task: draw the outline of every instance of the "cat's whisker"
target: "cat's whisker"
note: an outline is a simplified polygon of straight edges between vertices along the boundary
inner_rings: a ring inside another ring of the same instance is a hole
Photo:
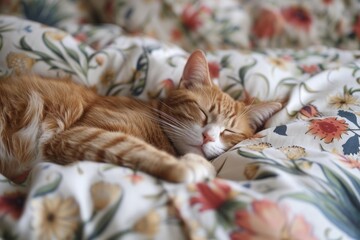
[[[152,114],[143,113],[143,116],[155,121],[160,121],[163,125],[163,129],[167,131],[166,132],[176,135],[183,138],[186,137],[192,137],[190,138],[196,137],[196,134],[191,131],[190,132],[190,127],[186,125],[183,127],[176,126],[177,122],[172,122],[174,121],[169,122],[169,121],[163,119],[159,119],[151,115]],[[173,124],[174,123],[176,124]],[[191,134],[188,134],[189,133]]]
[[[173,137],[173,141],[184,141],[184,137],[187,137],[187,139],[194,139],[191,137],[186,135],[184,136],[171,136]]]
[[[171,135],[171,136],[174,141],[174,139],[185,140],[183,139],[190,137],[186,135],[188,134],[182,133],[177,133],[170,130],[170,131],[167,132],[167,134]]]
[[[252,110],[251,106],[253,106],[255,101],[255,99],[252,99],[251,103],[247,105],[248,107],[248,108],[244,110],[246,111],[243,111],[240,115],[240,117],[242,117],[247,114]]]
[[[150,119],[156,121],[154,122],[160,121],[171,126],[172,127],[176,128],[180,130],[182,129],[180,124],[177,124],[180,122],[175,122],[174,120],[170,119],[164,120],[166,119],[160,119],[157,117],[155,117],[149,113],[143,112],[141,114],[146,117]],[[186,127],[185,124],[184,127]],[[155,110],[154,108],[153,110]]]
[[[158,109],[156,109],[161,115],[161,117],[164,117],[170,120],[176,121],[176,123],[184,127],[185,128],[189,127],[187,126],[188,125],[182,122],[170,115],[165,112]],[[171,111],[171,108],[165,103],[161,101],[160,101],[162,105],[170,109]]]
[[[182,136],[197,137],[197,134],[189,127],[191,126],[186,126],[183,128],[177,128],[179,127],[174,128],[174,126],[170,123],[163,120],[160,120],[160,122],[166,124],[162,126],[164,129],[165,130],[169,133],[175,132]]]
[[[170,126],[172,125],[165,125],[164,127],[163,125],[164,131],[165,129],[168,133],[172,133],[175,134],[179,136],[186,136],[192,138],[194,138],[199,137],[192,131],[184,131],[184,129],[175,129]]]
[[[179,121],[175,118],[166,113],[165,112],[153,107],[146,104],[142,102],[140,102],[142,105],[156,112],[161,115],[161,118],[167,118],[165,119],[169,122],[171,122],[180,127],[184,128],[188,128],[189,127],[185,124]],[[165,106],[171,109],[171,108],[161,101],[160,102]]]

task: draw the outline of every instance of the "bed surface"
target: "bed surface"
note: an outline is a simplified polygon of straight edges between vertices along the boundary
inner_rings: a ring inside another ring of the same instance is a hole
[[[222,89],[236,99],[240,99],[246,94],[261,100],[289,99],[284,108],[270,119],[264,129],[254,138],[242,142],[212,161],[218,172],[218,178],[207,182],[187,184],[173,184],[156,179],[143,173],[108,164],[83,161],[67,166],[39,162],[31,172],[11,181],[0,175],[0,236],[4,239],[304,239],[360,239],[360,60],[360,26],[359,3],[355,1],[274,1],[179,1],[175,4],[165,1],[89,1],[88,5],[81,1],[23,1],[22,5],[0,0],[0,76],[30,71],[49,77],[69,76],[78,83],[96,88],[101,95],[129,95],[144,99],[157,98],[165,95],[168,90],[177,86],[189,52],[197,48],[206,50],[211,76]],[[103,25],[94,25],[94,12]]]

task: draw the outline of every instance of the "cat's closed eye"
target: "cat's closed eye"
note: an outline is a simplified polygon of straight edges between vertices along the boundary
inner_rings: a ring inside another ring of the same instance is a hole
[[[201,120],[202,126],[203,128],[207,123],[208,125],[208,117],[206,113],[203,109],[199,107]]]
[[[232,135],[232,134],[236,134],[238,133],[234,131],[229,129],[224,129],[221,134],[225,136]]]

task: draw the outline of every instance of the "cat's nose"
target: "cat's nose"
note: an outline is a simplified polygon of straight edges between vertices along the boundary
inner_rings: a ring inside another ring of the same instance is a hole
[[[205,144],[209,142],[213,142],[216,140],[211,136],[210,136],[208,132],[204,132],[203,135],[203,144]]]

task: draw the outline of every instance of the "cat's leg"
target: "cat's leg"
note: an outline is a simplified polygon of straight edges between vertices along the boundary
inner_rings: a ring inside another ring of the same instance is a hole
[[[165,180],[176,182],[192,182],[214,177],[215,171],[212,165],[205,159],[199,155],[191,154],[187,154],[179,159],[146,143],[142,140],[120,132],[112,132],[101,129],[88,127],[75,127],[56,135],[46,143],[44,144],[43,151],[45,158],[49,161],[61,164],[65,164],[80,160],[89,160],[101,162],[107,162],[140,170]]]

